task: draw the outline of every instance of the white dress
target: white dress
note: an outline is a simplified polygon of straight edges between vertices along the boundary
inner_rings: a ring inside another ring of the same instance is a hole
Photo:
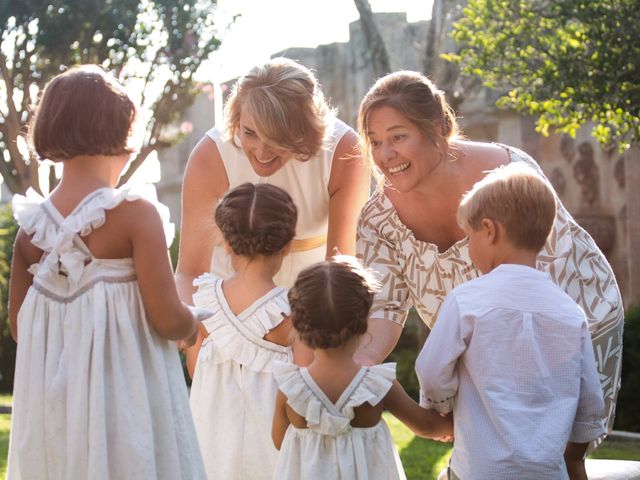
[[[90,193],[65,219],[48,200],[29,190],[26,197],[14,196],[14,214],[21,228],[32,237],[32,243],[44,251],[40,262],[29,267],[34,279],[18,314],[19,340],[17,350],[11,433],[7,479],[62,479],[79,480],[142,479],[203,479],[205,475],[189,408],[186,385],[175,343],[159,338],[146,319],[132,259],[100,259],[93,256],[81,238],[103,225],[106,211],[126,200],[132,201],[142,197],[155,201],[154,187],[135,191],[129,186],[119,189],[103,188]],[[166,207],[159,212],[168,220]],[[165,230],[173,233],[167,220]]]
[[[315,156],[306,161],[290,160],[270,177],[260,177],[252,168],[242,149],[237,147],[223,134],[221,129],[213,127],[206,135],[215,142],[221,156],[229,183],[230,190],[246,182],[272,184],[284,189],[290,194],[298,210],[296,233],[290,252],[284,259],[281,269],[274,278],[275,283],[288,288],[292,286],[299,272],[307,266],[325,259],[330,199],[328,188],[334,154],[339,141],[351,128],[338,119],[331,117],[328,121],[327,132],[320,150]],[[233,271],[229,258],[221,245],[213,248],[210,272],[222,278],[228,277]],[[238,139],[235,144],[241,145]]]
[[[210,480],[256,480],[272,478],[278,452],[272,442],[271,429],[277,389],[272,370],[274,361],[291,362],[291,349],[264,340],[264,335],[279,325],[290,312],[285,289],[277,286],[238,315],[232,312],[222,292],[223,280],[205,273],[193,283],[199,288],[193,297],[195,305],[213,311],[213,316],[202,322],[209,334],[202,344],[195,368],[190,397],[192,410],[207,475]]]
[[[274,372],[279,389],[286,395],[288,405],[306,419],[308,428],[299,429],[291,425],[287,429],[281,448],[274,479],[335,480],[389,480],[406,478],[389,430],[382,418],[376,426],[365,428],[352,427],[350,423],[354,417],[354,408],[367,403],[374,406],[380,403],[389,391],[395,378],[395,363],[385,364],[361,368],[335,404],[330,401],[305,368],[289,364],[279,364]]]

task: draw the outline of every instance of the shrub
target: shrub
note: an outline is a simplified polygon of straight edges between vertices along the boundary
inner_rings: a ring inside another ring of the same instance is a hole
[[[0,391],[12,391],[13,385],[14,372],[16,349],[16,344],[11,337],[9,324],[8,311],[8,292],[10,269],[14,242],[18,227],[13,217],[11,206],[8,204],[0,206]]]
[[[638,408],[638,400],[640,397],[640,307],[636,307],[628,310],[625,318],[623,348],[622,375],[622,384],[617,403],[615,429],[629,431],[640,432],[640,408]]]

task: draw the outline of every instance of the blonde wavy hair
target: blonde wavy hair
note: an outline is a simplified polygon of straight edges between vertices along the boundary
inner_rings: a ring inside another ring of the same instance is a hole
[[[275,58],[262,65],[255,66],[235,84],[226,105],[227,131],[233,143],[237,148],[235,137],[240,127],[240,116],[243,108],[252,116],[258,136],[272,147],[286,149],[294,152],[296,159],[304,161],[314,156],[322,148],[327,122],[327,116],[334,113],[326,101],[319,84],[313,72],[301,64],[286,58]]]
[[[419,130],[444,154],[448,152],[452,138],[461,136],[454,111],[447,102],[443,91],[439,90],[434,83],[421,73],[412,71],[399,71],[386,75],[375,82],[361,102],[358,117],[358,127],[360,138],[362,155],[368,159],[379,188],[384,185],[385,177],[375,164],[373,160],[368,133],[368,123],[370,114],[375,110],[384,106],[392,107],[420,129]]]

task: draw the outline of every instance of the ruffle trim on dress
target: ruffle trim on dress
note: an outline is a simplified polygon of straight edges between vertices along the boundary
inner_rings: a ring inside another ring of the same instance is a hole
[[[17,194],[12,197],[12,208],[14,217],[19,225],[28,235],[32,235],[31,242],[39,248],[45,251],[49,250],[55,241],[59,226],[54,218],[47,219],[48,213],[40,207],[45,199],[33,189],[29,188],[24,196]]]
[[[68,279],[72,286],[79,282],[85,267],[93,257],[84,243],[77,238],[78,234],[84,236],[105,223],[106,211],[114,208],[124,201],[132,201],[142,198],[152,203],[157,209],[162,220],[167,240],[170,244],[175,234],[173,226],[169,221],[169,212],[167,207],[158,202],[155,189],[152,185],[126,185],[118,189],[101,188],[87,195],[66,218],[59,213],[50,201],[31,189],[27,191],[25,196],[15,195],[13,199],[14,216],[21,227],[27,234],[32,235],[32,243],[45,252],[40,262],[29,267],[29,272],[41,278],[48,277],[59,277],[61,271]]]
[[[243,321],[237,317],[230,319],[230,312],[225,309],[219,298],[218,282],[222,280],[210,274],[204,274],[193,282],[198,288],[197,292],[193,295],[194,305],[210,310],[213,314],[210,318],[202,322],[209,334],[201,346],[198,361],[207,361],[217,364],[232,360],[255,372],[273,372],[273,361],[286,362],[291,361],[292,355],[290,347],[285,347],[263,339],[264,334],[281,323],[283,318],[280,313],[285,306],[288,313],[288,304],[282,305],[281,294],[275,296],[272,300],[260,305]]]
[[[168,246],[172,244],[175,234],[174,226],[170,221],[170,213],[168,208],[158,201],[155,187],[150,184],[139,184],[131,185],[127,184],[117,189],[101,188],[91,193],[80,202],[72,212],[65,218],[55,219],[49,211],[41,208],[43,203],[47,200],[30,187],[24,196],[15,194],[12,201],[14,215],[19,225],[30,235],[34,235],[32,243],[45,251],[50,251],[55,243],[60,228],[85,236],[105,223],[106,211],[114,208],[124,201],[134,201],[140,199],[145,199],[154,205],[158,211],[162,221]]]
[[[305,418],[308,428],[324,435],[338,435],[348,432],[351,428],[350,422],[354,419],[354,409],[366,403],[374,406],[379,404],[389,391],[395,378],[396,363],[388,363],[371,367],[364,367],[345,390],[336,404],[332,404],[322,391],[315,391],[320,388],[314,384],[310,385],[300,367],[292,364],[279,364],[274,367],[274,375],[279,388],[287,398],[287,402],[297,413]]]

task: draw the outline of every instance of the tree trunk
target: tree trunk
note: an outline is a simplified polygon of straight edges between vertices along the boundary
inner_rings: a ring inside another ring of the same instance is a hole
[[[632,305],[640,306],[640,253],[640,210],[640,145],[634,145],[625,156],[625,181],[627,224],[628,280],[627,303],[627,307]]]
[[[360,20],[368,47],[371,55],[371,61],[375,77],[380,78],[391,71],[390,63],[385,44],[377,26],[368,0],[354,0],[360,16]]]

